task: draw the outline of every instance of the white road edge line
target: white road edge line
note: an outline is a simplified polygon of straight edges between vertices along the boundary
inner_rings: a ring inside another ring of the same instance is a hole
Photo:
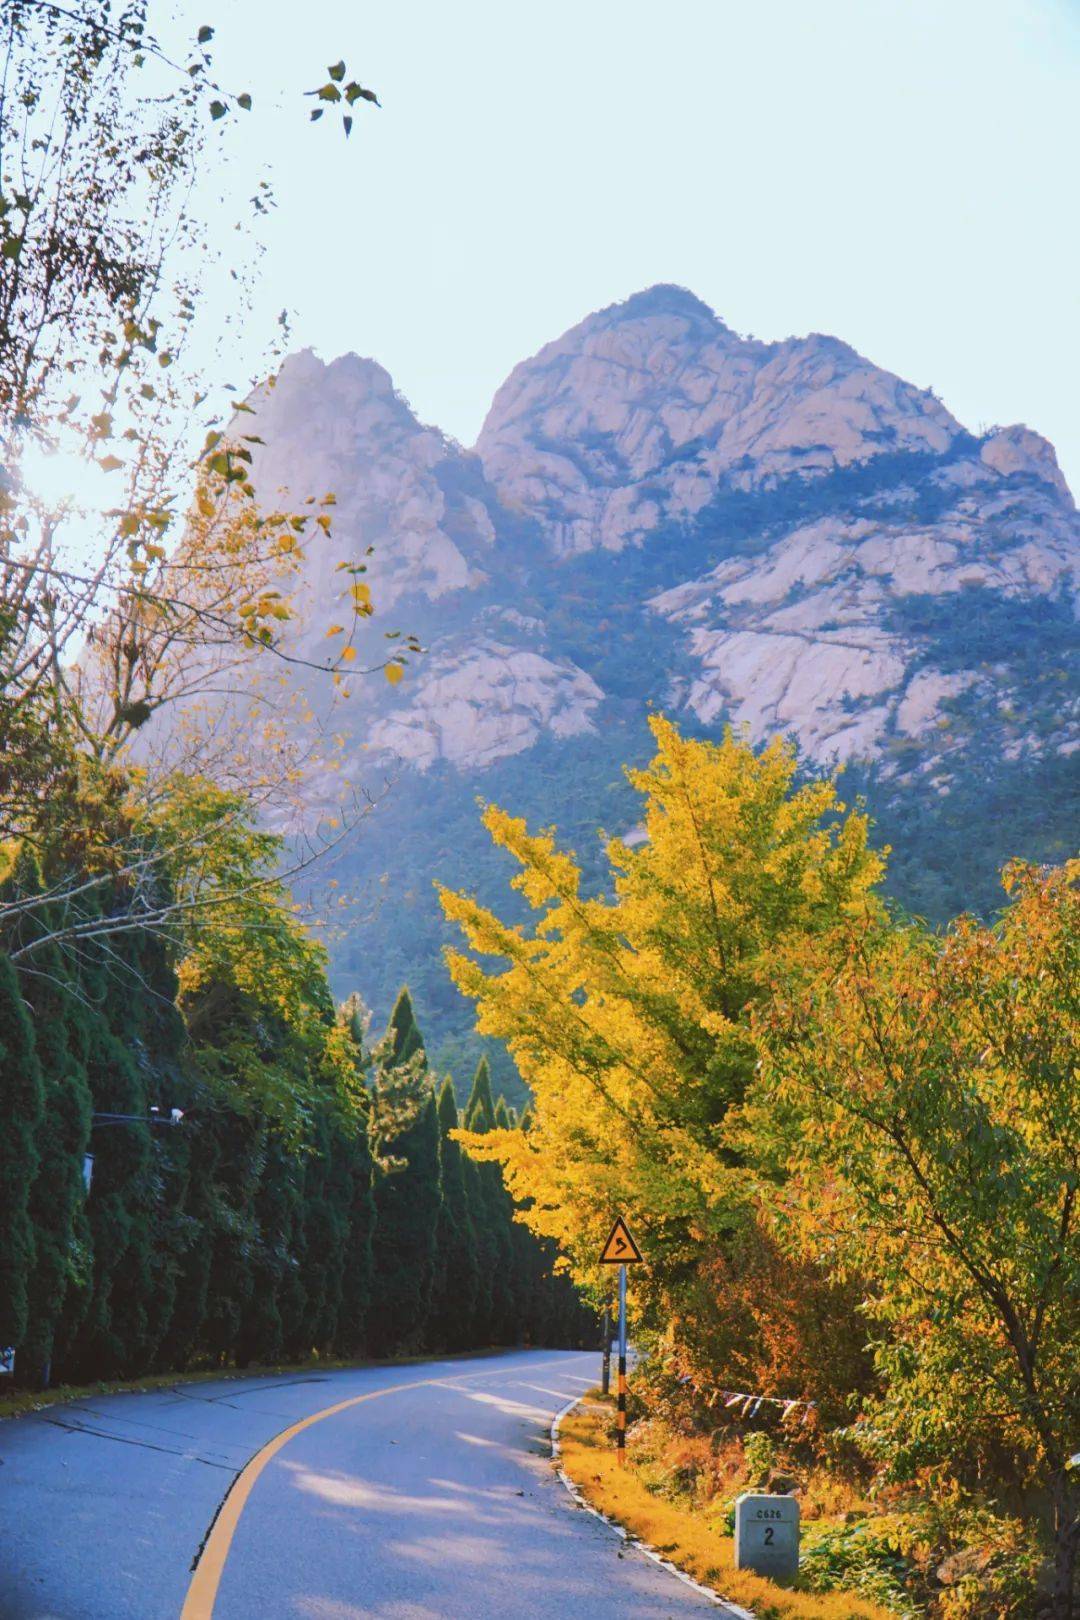
[[[550,1429],[552,1460],[561,1483],[578,1506],[595,1517],[617,1536],[663,1569],[722,1609],[735,1620],[757,1620],[752,1612],[730,1602],[714,1590],[695,1580],[647,1544],[631,1535],[622,1525],[590,1504],[585,1498],[561,1465],[560,1427],[563,1419],[585,1398],[580,1396],[572,1399],[554,1415]]]

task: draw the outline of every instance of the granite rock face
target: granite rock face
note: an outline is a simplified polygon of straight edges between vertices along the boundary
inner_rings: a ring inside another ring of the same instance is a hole
[[[255,469],[262,498],[296,505],[332,491],[335,498],[334,526],[354,557],[373,547],[368,576],[383,611],[391,611],[403,596],[431,600],[484,583],[484,564],[496,539],[494,523],[482,500],[454,485],[453,472],[462,452],[438,430],[420,425],[380,364],[351,354],[324,365],[309,349],[287,358],[273,385],[253,400],[264,448],[256,452]],[[313,608],[331,609],[342,586],[334,571],[340,547],[310,547],[305,583]]]
[[[349,355],[325,365],[308,352],[291,357],[258,405],[261,488],[283,489],[293,501],[335,491],[335,547],[311,552],[302,586],[302,646],[311,653],[342,589],[332,558],[371,550],[372,636],[398,625],[420,633],[429,649],[394,691],[356,681],[348,717],[367,754],[394,756],[424,772],[440,761],[469,773],[536,743],[602,730],[613,701],[662,704],[705,730],[743,724],[756,741],[782,730],[818,762],[880,757],[888,769],[932,771],[959,747],[950,714],[983,706],[998,722],[1009,707],[1010,669],[981,638],[964,665],[966,605],[1000,626],[1005,641],[1022,639],[1024,615],[1051,604],[1058,629],[1078,597],[1080,522],[1050,445],[1026,427],[1000,428],[977,440],[935,398],[875,366],[838,339],[817,335],[770,344],[738,336],[687,290],[660,285],[591,316],[517,367],[497,392],[474,451],[419,423],[380,365]],[[1002,756],[1075,747],[1074,683],[1064,681],[1056,722],[1002,731]],[[604,649],[614,613],[636,650],[614,689]]]
[[[960,429],[940,402],[874,366],[837,339],[815,335],[771,345],[739,338],[692,295],[678,288],[657,287],[588,319],[517,367],[497,393],[477,443],[485,472],[505,504],[536,517],[556,554],[644,543],[660,525],[693,518],[707,506],[719,484],[748,490],[873,459],[886,451],[945,452]]]
[[[478,768],[498,758],[515,755],[529,748],[546,729],[556,739],[595,732],[594,715],[604,695],[593,679],[566,659],[553,660],[538,652],[485,637],[464,646],[444,648],[426,667],[409,701],[373,726],[371,745],[423,770],[441,759],[461,769]]]

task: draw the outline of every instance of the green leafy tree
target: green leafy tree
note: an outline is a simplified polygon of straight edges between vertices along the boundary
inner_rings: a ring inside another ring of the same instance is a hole
[[[1080,860],[1047,872],[1016,863],[1005,872],[1011,902],[993,929],[963,917],[940,939],[911,924],[890,927],[870,917],[834,943],[795,954],[776,1000],[758,1019],[766,1049],[762,1093],[746,1109],[744,1143],[762,1167],[780,1232],[834,1274],[866,1278],[883,1390],[868,1412],[866,1442],[901,1479],[933,1466],[968,1484],[994,1479],[1010,1490],[1022,1481],[1045,1510],[1054,1548],[1053,1615],[1066,1620],[1073,1614],[1076,1556],[1080,1535],[1080,1481],[1072,1464],[1080,1428],[1076,1348],[1080,1333],[1080,1097],[1076,1068],[1080,1039]]]

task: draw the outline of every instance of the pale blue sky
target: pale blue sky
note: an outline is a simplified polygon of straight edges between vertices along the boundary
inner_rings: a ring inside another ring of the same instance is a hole
[[[1080,137],[1080,0],[546,0],[541,6],[502,0],[305,0],[220,0],[213,6],[223,75],[261,101],[290,98],[281,112],[251,123],[276,182],[280,208],[266,234],[264,313],[293,308],[295,344],[312,344],[325,358],[351,348],[381,360],[420,415],[470,444],[495,388],[516,362],[592,310],[658,280],[687,284],[737,330],[770,339],[815,330],[838,334],[877,362],[936,392],[970,428],[1022,420],[1054,440],[1074,489],[1080,490],[1080,233],[1076,198]],[[308,128],[291,95],[338,57],[381,94],[383,110],[360,113],[348,147],[337,131]]]

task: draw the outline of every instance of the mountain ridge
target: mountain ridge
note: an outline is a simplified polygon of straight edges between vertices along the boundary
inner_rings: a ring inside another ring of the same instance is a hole
[[[454,843],[470,854],[462,880],[487,891],[494,880],[475,835],[476,793],[588,837],[599,821],[620,834],[634,821],[617,767],[646,757],[648,708],[662,707],[694,734],[714,735],[729,722],[759,742],[779,730],[794,738],[810,768],[847,763],[888,831],[918,824],[929,851],[928,878],[909,832],[899,837],[900,894],[931,912],[992,904],[993,862],[1001,852],[1051,856],[1075,833],[1076,621],[1080,520],[1050,443],[1020,423],[972,436],[934,396],[875,366],[841,340],[817,334],[769,344],[739,336],[690,291],[663,283],[590,315],[515,367],[497,391],[473,448],[418,420],[379,362],[346,355],[326,364],[308,351],[285,361],[274,388],[259,397],[258,487],[284,487],[294,499],[335,491],[335,547],[370,555],[371,637],[400,624],[428,646],[395,689],[359,681],[333,723],[345,733],[343,778],[356,787],[375,769],[397,776],[391,800],[418,799],[412,868],[406,888],[413,921],[384,965],[372,969],[380,923],[356,920],[331,947],[342,988],[358,983],[382,1012],[392,975],[434,981],[442,931],[428,879],[454,876]],[[373,816],[349,861],[361,885],[375,873],[400,889],[409,861]],[[298,602],[300,644],[318,646],[337,584],[326,558],[308,562]],[[953,832],[935,855],[935,838],[980,793],[1002,794],[977,872]],[[1036,779],[1064,804],[1047,806],[1044,832],[1031,825],[1024,781]],[[1021,847],[1004,848],[1011,823]],[[431,989],[444,1012],[449,991]]]

